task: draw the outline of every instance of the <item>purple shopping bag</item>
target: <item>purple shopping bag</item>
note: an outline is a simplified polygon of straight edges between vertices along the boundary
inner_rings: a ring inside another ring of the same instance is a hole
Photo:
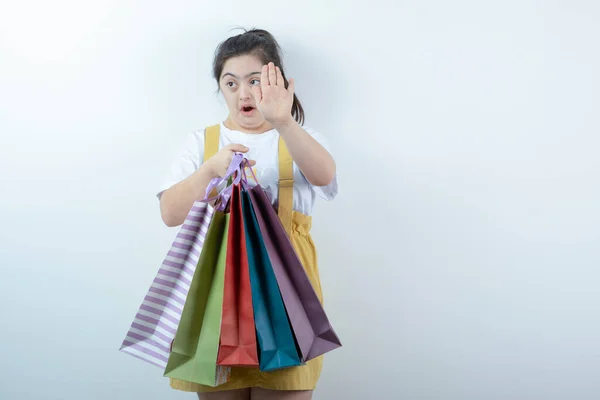
[[[214,210],[212,206],[203,201],[196,201],[192,207],[170,248],[138,311],[119,350],[164,369],[166,367],[170,351],[170,347],[176,332],[194,273],[201,253],[204,241]]]
[[[301,354],[301,359],[304,362],[342,346],[341,342],[330,323],[314,289],[276,212],[261,186],[258,185],[248,190],[264,241],[279,287],[293,332]]]

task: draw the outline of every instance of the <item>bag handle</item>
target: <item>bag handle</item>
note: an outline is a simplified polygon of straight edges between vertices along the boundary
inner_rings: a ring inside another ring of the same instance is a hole
[[[278,148],[278,165],[279,169],[278,202],[278,215],[287,234],[291,235],[293,209],[293,189],[294,183],[293,164],[293,160],[282,137],[279,135]],[[204,156],[204,162],[218,152],[219,148],[220,124],[217,124],[206,127],[205,131]],[[213,198],[218,196],[216,190],[213,186],[212,191],[208,197]],[[252,173],[257,183],[253,169],[246,164]]]
[[[243,163],[245,159],[243,154],[237,152],[233,154],[232,160],[224,176],[222,177],[213,178],[209,183],[206,189],[205,198],[201,201],[206,202],[211,202],[218,199],[220,205],[216,208],[221,211],[225,209],[226,204],[231,194],[233,186],[240,183],[242,176],[240,169]],[[211,194],[216,192],[216,188],[223,183],[231,180],[222,191],[215,195]],[[231,179],[235,173],[235,177],[232,181]]]

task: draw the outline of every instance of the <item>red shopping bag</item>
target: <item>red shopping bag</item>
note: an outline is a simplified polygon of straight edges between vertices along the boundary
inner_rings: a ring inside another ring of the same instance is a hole
[[[258,367],[259,363],[258,357],[257,342],[252,302],[252,295],[247,254],[246,249],[245,236],[239,184],[234,184],[232,190],[229,206],[230,217],[227,250],[220,343],[217,361],[217,365],[228,366]]]

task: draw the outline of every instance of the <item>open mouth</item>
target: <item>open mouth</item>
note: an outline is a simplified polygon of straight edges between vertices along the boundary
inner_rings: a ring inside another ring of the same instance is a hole
[[[250,106],[244,106],[241,108],[242,114],[246,115],[250,115],[255,109],[254,107]]]

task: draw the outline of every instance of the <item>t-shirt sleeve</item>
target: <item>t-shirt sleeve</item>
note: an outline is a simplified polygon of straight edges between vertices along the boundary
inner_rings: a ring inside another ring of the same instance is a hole
[[[157,193],[159,199],[163,192],[178,183],[185,179],[195,172],[201,166],[204,150],[204,138],[203,131],[197,131],[188,135],[184,144],[172,161],[169,169],[163,178],[162,182]]]
[[[320,197],[328,201],[333,200],[337,196],[338,192],[338,181],[337,168],[333,179],[328,185],[324,186],[319,186],[311,185],[316,194]],[[312,129],[304,127],[305,131],[310,135],[320,144],[334,157],[328,141],[326,137],[322,134]]]

